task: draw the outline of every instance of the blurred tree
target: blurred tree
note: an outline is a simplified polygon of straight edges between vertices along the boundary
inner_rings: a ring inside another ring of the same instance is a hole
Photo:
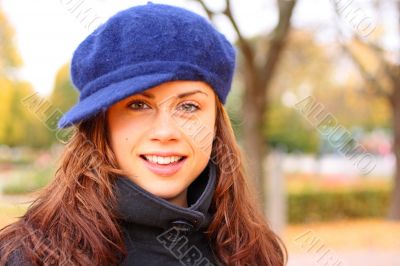
[[[266,183],[263,166],[267,152],[266,142],[263,135],[263,126],[264,114],[267,109],[268,92],[271,87],[271,81],[274,76],[283,51],[286,44],[286,40],[290,29],[290,23],[296,0],[277,0],[277,4],[279,17],[275,28],[266,36],[262,40],[262,45],[257,46],[255,42],[243,36],[242,32],[238,25],[231,8],[231,0],[225,0],[225,9],[220,13],[213,11],[207,6],[203,0],[196,0],[203,8],[211,20],[216,16],[222,14],[226,16],[230,22],[237,36],[238,47],[240,49],[238,69],[237,73],[241,75],[244,89],[242,113],[243,145],[246,152],[247,160],[251,165],[255,185],[259,190],[261,203],[265,212],[266,188]]]
[[[287,44],[282,56],[285,59],[279,64],[277,72],[272,82],[271,86],[273,89],[270,93],[268,109],[265,115],[264,124],[264,134],[269,144],[275,147],[278,146],[289,152],[295,151],[311,153],[318,151],[319,139],[318,132],[308,123],[306,119],[299,118],[299,114],[294,107],[295,101],[299,101],[298,97],[304,97],[304,93],[316,95],[320,91],[326,92],[331,90],[334,85],[331,79],[334,67],[331,62],[328,56],[327,48],[315,41],[314,32],[297,29],[292,29],[288,37]]]
[[[10,72],[14,68],[16,68],[22,65],[22,60],[16,48],[14,37],[14,31],[7,19],[0,5],[0,75],[4,75],[6,72]]]
[[[332,113],[342,126],[350,130],[355,126],[371,130],[378,127],[388,127],[389,121],[389,108],[385,101],[372,95],[364,93],[363,82],[356,71],[349,71],[349,60],[341,55],[334,45],[318,41],[316,37],[316,33],[311,30],[297,29],[292,29],[288,38],[288,43],[283,53],[284,60],[279,64],[278,70],[271,85],[274,89],[270,93],[269,109],[265,117],[264,132],[270,145],[282,147],[289,152],[294,151],[313,153],[318,153],[321,137],[312,125],[305,118],[299,118],[299,114],[295,109],[293,105],[295,101],[299,101],[307,96],[313,96],[317,102],[323,105],[326,113]]]
[[[15,44],[14,36],[14,32],[3,11],[0,6],[0,97],[0,112],[1,116],[0,123],[0,144],[4,144],[10,146],[27,145],[35,147],[39,147],[48,144],[45,132],[39,121],[31,111],[24,107],[21,101],[26,97],[33,94],[32,86],[26,82],[20,80],[18,76],[18,68],[22,65],[22,61]]]
[[[270,110],[267,112],[264,133],[268,142],[271,147],[276,147],[284,151],[289,152],[316,153],[318,152],[319,144],[319,137],[314,128],[310,128],[306,120],[299,119],[299,116],[296,110],[283,105],[279,102],[275,102],[269,105]]]
[[[70,80],[70,63],[66,63],[60,67],[56,74],[53,89],[47,100],[53,111],[61,112],[64,113],[72,107],[78,100],[79,95],[77,90],[73,86]],[[55,132],[53,130],[49,130],[49,137],[53,143],[60,142],[60,141],[64,142],[68,140],[68,138],[62,139],[57,139],[60,137],[68,136],[67,132],[68,132],[72,129],[58,129],[57,127],[57,131],[65,131],[65,133]]]
[[[348,54],[358,68],[360,72],[369,85],[369,89],[374,93],[387,101],[391,109],[392,117],[392,124],[394,141],[393,145],[393,149],[396,159],[396,168],[391,206],[388,217],[391,219],[400,220],[400,65],[398,59],[400,56],[399,52],[388,51],[382,44],[382,39],[385,34],[382,22],[372,35],[368,36],[370,38],[360,38],[357,34],[353,34],[353,39],[349,42],[342,42],[342,49]],[[381,6],[383,2],[390,5],[392,9],[397,11],[397,26],[400,21],[400,2],[396,0],[391,0],[387,1],[374,1],[374,6],[377,13],[377,17],[382,19],[384,17],[378,14],[382,11]],[[340,18],[340,13],[336,5],[336,12]],[[400,31],[397,38],[400,39]]]
[[[0,100],[1,98],[0,111],[3,117],[0,121],[0,143],[10,146],[17,146],[24,145],[37,148],[49,145],[49,142],[45,129],[34,113],[23,105],[22,100],[26,97],[34,93],[29,83],[18,81],[11,81],[2,75],[0,78]]]
[[[69,63],[65,63],[59,70],[56,75],[52,93],[50,94],[49,100],[54,107],[59,108],[63,112],[65,112],[77,102],[79,96],[78,92],[71,83],[70,78],[70,67]]]

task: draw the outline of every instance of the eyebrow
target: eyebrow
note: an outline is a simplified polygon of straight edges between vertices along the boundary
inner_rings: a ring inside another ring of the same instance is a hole
[[[194,90],[196,91],[191,91],[183,93],[176,95],[178,98],[183,98],[197,93],[201,93],[206,95],[208,98],[208,94],[204,92],[199,90]],[[150,98],[154,99],[156,97],[152,94],[147,92],[141,92],[143,93],[138,93],[138,95],[142,95],[148,98]]]

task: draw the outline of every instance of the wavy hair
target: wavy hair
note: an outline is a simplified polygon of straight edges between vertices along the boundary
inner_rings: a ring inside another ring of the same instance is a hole
[[[255,195],[257,195],[254,185],[248,178],[246,172],[246,162],[240,148],[237,143],[229,117],[221,103],[217,101],[217,105],[216,134],[217,138],[214,142],[211,159],[217,161],[217,174],[218,178],[216,190],[212,203],[212,207],[215,214],[207,232],[216,251],[220,260],[225,264],[234,266],[253,265],[282,266],[287,264],[287,250],[282,240],[272,231],[262,213],[260,204]]]
[[[0,265],[4,265],[11,254],[17,252],[34,265],[117,265],[126,252],[121,230],[118,225],[117,216],[114,212],[116,201],[112,186],[114,178],[125,173],[117,167],[116,159],[108,140],[106,116],[104,112],[91,119],[81,122],[66,145],[53,179],[46,187],[41,190],[24,215],[16,221],[0,230]],[[247,179],[240,149],[236,141],[229,118],[222,104],[217,99],[216,104],[217,115],[216,120],[217,133],[213,143],[211,160],[215,160],[217,165],[217,184],[211,207],[214,214],[213,219],[206,233],[219,260],[226,265],[259,265],[278,266],[285,265],[287,260],[287,251],[282,241],[269,227],[254,197],[255,193]]]

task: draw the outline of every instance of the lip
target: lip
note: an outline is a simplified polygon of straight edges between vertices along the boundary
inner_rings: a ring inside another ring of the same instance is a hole
[[[148,152],[150,153],[141,154],[142,156],[145,155],[152,155],[164,157],[173,156],[177,156],[186,157],[186,155],[180,153],[174,152],[153,152],[155,153]]]
[[[186,156],[181,160],[176,162],[165,165],[163,165],[155,163],[148,161],[144,158],[141,156],[139,156],[144,163],[144,164],[149,170],[158,175],[165,176],[169,176],[174,174],[178,172],[182,167],[186,161],[188,157]],[[183,156],[181,155],[175,155],[178,156]],[[169,155],[172,156],[174,155]]]

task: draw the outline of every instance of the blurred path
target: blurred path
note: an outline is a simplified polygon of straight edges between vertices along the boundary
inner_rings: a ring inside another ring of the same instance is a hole
[[[361,220],[347,220],[332,222],[308,224],[289,225],[284,232],[283,239],[288,249],[289,255],[289,261],[288,266],[395,266],[400,266],[400,222],[396,222],[376,219],[365,219]]]
[[[23,205],[28,204],[35,199],[33,196],[23,195],[5,195],[0,192],[0,203],[4,204],[15,205],[15,206],[19,205]]]
[[[326,260],[323,259],[319,261],[320,256],[314,256],[311,254],[289,254],[289,261],[288,266],[400,266],[400,251],[390,251],[374,249],[367,249],[363,250],[345,251],[335,252],[335,259],[329,261],[328,257]]]

